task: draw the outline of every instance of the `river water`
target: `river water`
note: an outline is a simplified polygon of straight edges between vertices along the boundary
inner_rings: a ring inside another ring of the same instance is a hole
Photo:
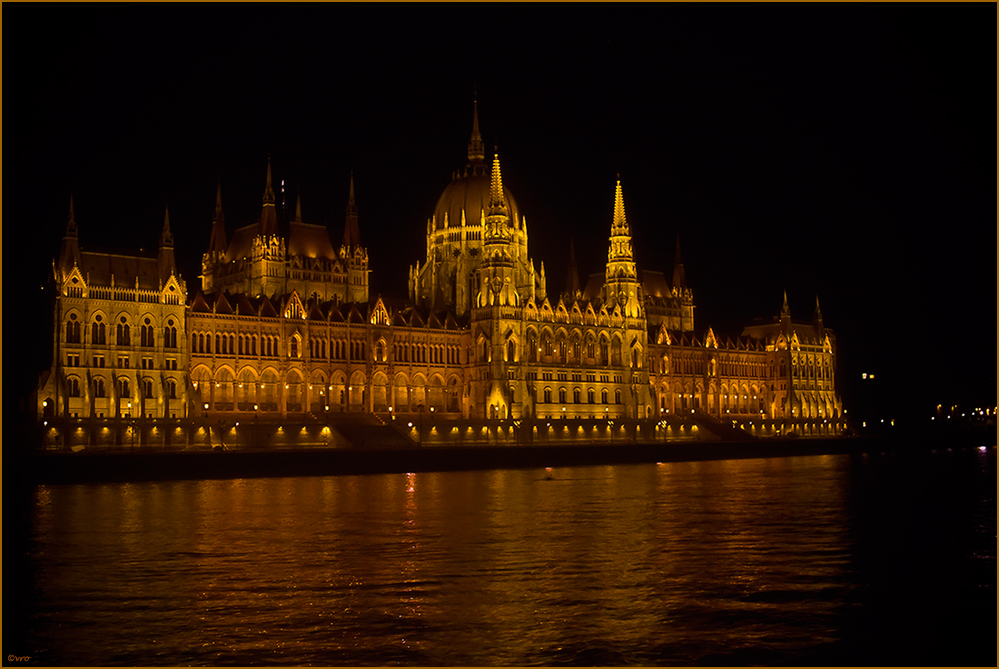
[[[46,486],[24,492],[23,517],[4,531],[4,651],[5,665],[510,665],[995,664],[996,656],[996,449],[941,449],[921,455],[824,456],[688,463],[437,473]]]

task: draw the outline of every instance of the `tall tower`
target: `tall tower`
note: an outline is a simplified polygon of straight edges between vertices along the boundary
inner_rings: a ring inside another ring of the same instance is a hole
[[[636,265],[634,260],[630,227],[626,219],[621,184],[619,178],[616,185],[614,211],[609,240],[608,258],[605,270],[605,279],[602,296],[609,309],[619,304],[623,315],[629,318],[642,318],[644,314],[642,290],[637,277]]]
[[[482,259],[478,268],[479,288],[472,314],[471,324],[478,370],[472,388],[473,406],[487,418],[519,418],[522,414],[525,389],[524,384],[516,382],[524,378],[519,363],[519,351],[524,340],[521,301],[517,288],[513,250],[513,230],[505,197],[498,155],[493,156],[488,207],[485,213],[483,231]]]

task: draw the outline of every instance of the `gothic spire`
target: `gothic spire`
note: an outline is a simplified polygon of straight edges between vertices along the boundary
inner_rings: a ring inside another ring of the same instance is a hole
[[[165,209],[165,216],[160,239],[160,246],[173,248],[173,237],[170,228],[168,205]]]
[[[494,158],[490,181],[490,195],[488,215],[500,215],[507,216],[508,212],[504,192],[501,175],[500,162],[498,156],[494,148]]]
[[[346,214],[345,226],[343,240],[343,246],[350,248],[360,245],[360,240],[358,220],[358,213],[355,201],[353,174],[351,171],[349,193]]]
[[[686,288],[684,265],[681,253],[680,240],[679,235],[677,232],[676,241],[676,250],[674,260],[673,287],[679,291]]]
[[[627,223],[625,213],[622,190],[619,175],[618,176],[615,194],[614,212],[612,226],[612,235],[615,230],[622,229],[624,230],[623,234],[630,234]]]
[[[219,180],[217,188],[216,201],[211,234],[209,245],[209,253],[214,253],[220,255],[224,255],[226,248],[226,241],[224,217],[221,201],[221,183]]]
[[[71,196],[66,228],[66,232],[62,241],[58,268],[57,272],[68,273],[74,265],[79,267],[80,261],[80,253],[79,249],[77,229],[74,212],[73,197]]]
[[[575,295],[580,289],[579,277],[575,252],[574,247],[574,238],[570,235],[569,261],[567,270],[566,291],[571,295]]]
[[[161,285],[165,283],[170,276],[175,273],[176,265],[173,244],[173,237],[170,228],[168,207],[166,207],[158,255],[159,274]]]
[[[275,197],[272,182],[272,175],[270,159],[268,156],[267,169],[265,187],[263,198],[263,205],[259,225],[258,234],[267,237],[278,234],[277,221],[277,215],[275,203]]]
[[[468,147],[468,158],[471,164],[480,164],[484,161],[485,157],[483,141],[480,133],[477,109],[477,99],[473,101],[473,117],[471,137]]]
[[[637,268],[634,259],[630,228],[626,220],[621,183],[619,177],[616,182],[614,211],[605,270],[605,282],[602,292],[604,301],[610,305],[619,304],[624,313],[630,317],[636,317],[641,314],[640,289],[637,279]]]
[[[783,298],[783,303],[781,313],[781,318],[784,319],[785,317],[790,318],[790,312],[786,292],[784,289]]]
[[[73,197],[71,194],[69,208],[66,231],[66,236],[70,236],[77,237],[77,228],[75,220]]]
[[[813,317],[815,321],[820,322],[822,321],[822,314],[820,308],[818,296],[816,294],[815,307],[814,315]]]
[[[296,202],[295,215],[294,222],[298,223],[302,223],[301,206],[301,201],[300,190],[297,194]]]

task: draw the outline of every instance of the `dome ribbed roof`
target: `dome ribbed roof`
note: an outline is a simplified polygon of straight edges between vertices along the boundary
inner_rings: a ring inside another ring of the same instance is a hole
[[[460,227],[462,213],[464,209],[466,220],[466,226],[478,226],[483,223],[480,219],[482,212],[488,212],[490,196],[490,176],[483,166],[470,166],[465,173],[456,177],[445,189],[439,199],[434,212],[434,230],[443,230],[446,214],[449,227]],[[516,202],[509,189],[504,186],[504,196],[508,209],[511,225],[519,228],[521,219]]]

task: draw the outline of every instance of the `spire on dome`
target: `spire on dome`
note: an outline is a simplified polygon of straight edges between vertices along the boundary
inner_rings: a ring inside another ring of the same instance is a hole
[[[820,322],[822,321],[822,316],[820,308],[818,296],[816,295],[815,305],[815,309],[813,317],[815,321]]]
[[[787,299],[786,290],[784,290],[783,297],[783,303],[781,313],[781,318],[790,317],[790,312]]]
[[[360,240],[358,220],[358,215],[355,198],[353,174],[351,171],[348,201],[346,209],[346,216],[343,240],[343,246],[350,248],[360,246]]]
[[[272,175],[270,159],[268,156],[267,169],[265,187],[263,198],[263,206],[259,225],[258,234],[267,237],[278,234],[277,223],[277,216],[275,204],[275,197],[272,184]]]
[[[501,175],[500,162],[498,157],[498,153],[494,153],[494,158],[490,181],[490,195],[488,215],[508,215],[507,206],[505,198]]]
[[[481,164],[485,159],[484,146],[480,132],[477,109],[477,98],[473,102],[473,119],[471,136],[468,148],[468,158],[471,164]]]

